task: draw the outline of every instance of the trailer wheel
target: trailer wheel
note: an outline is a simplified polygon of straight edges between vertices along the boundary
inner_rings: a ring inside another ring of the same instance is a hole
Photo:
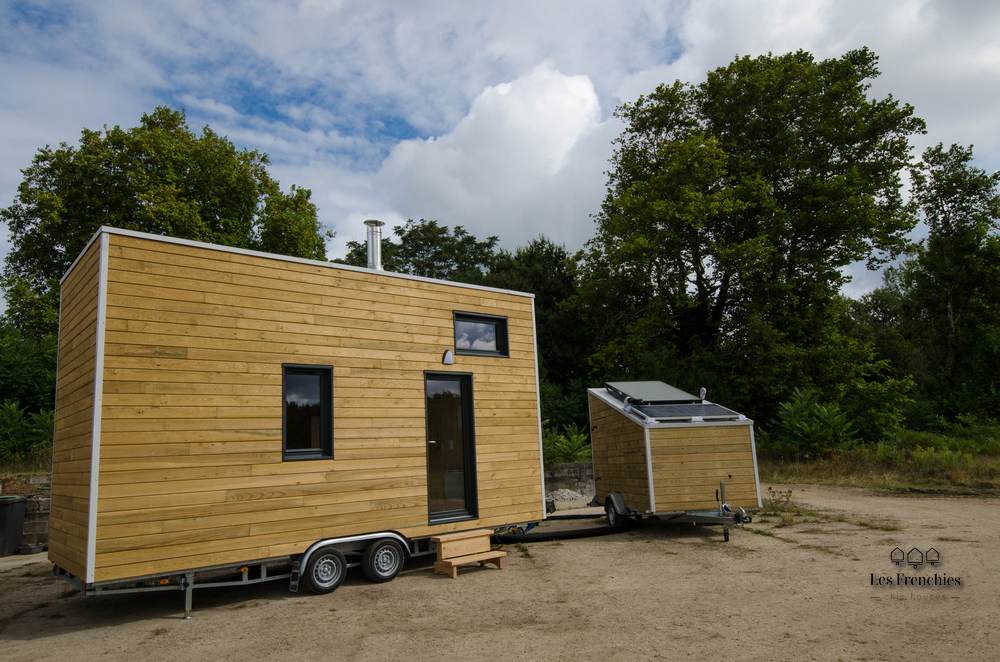
[[[405,559],[403,547],[398,541],[390,538],[373,541],[365,550],[362,565],[365,576],[370,580],[376,582],[388,582],[397,576],[401,570]]]
[[[325,594],[333,591],[346,579],[347,564],[344,554],[338,549],[332,546],[328,546],[320,549],[312,554],[307,565],[303,578],[308,589],[314,594]]]
[[[627,527],[628,523],[627,517],[623,514],[619,513],[611,499],[608,499],[605,505],[605,511],[609,526],[613,529],[621,530]]]

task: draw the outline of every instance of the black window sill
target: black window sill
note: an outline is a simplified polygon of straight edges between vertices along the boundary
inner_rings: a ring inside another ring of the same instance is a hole
[[[310,453],[291,453],[285,452],[283,455],[283,461],[317,460],[333,460],[333,455]]]
[[[429,518],[429,525],[436,525],[466,521],[479,519],[477,515],[471,515],[466,513],[453,515],[445,514],[437,516],[433,516]]]
[[[454,350],[456,355],[474,356],[504,358],[509,358],[509,353],[496,352],[492,351],[458,349]]]

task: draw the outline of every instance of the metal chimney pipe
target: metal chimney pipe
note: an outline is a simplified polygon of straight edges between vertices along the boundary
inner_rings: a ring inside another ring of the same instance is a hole
[[[371,269],[382,270],[381,248],[382,228],[385,222],[375,219],[368,219],[363,222],[367,227],[367,267]]]

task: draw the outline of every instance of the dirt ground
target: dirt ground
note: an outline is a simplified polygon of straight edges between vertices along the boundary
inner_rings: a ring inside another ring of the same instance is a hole
[[[514,660],[727,659],[999,659],[1000,644],[1000,500],[983,498],[880,496],[859,489],[791,486],[794,500],[818,511],[788,523],[774,517],[733,532],[731,543],[723,543],[719,529],[649,523],[629,532],[596,538],[508,547],[508,569],[470,569],[455,580],[433,575],[426,561],[412,562],[402,576],[387,584],[373,585],[354,575],[332,595],[290,594],[282,583],[196,592],[194,618],[183,621],[181,593],[81,598],[52,576],[43,555],[0,559],[0,657],[7,660],[83,659],[140,660],[211,659],[215,660],[326,659],[347,660],[504,658]],[[961,577],[961,587],[935,588],[872,587],[871,574],[895,577],[897,572],[913,576]],[[896,545],[904,549],[934,547],[941,552],[941,565],[915,570],[891,565],[889,555]]]

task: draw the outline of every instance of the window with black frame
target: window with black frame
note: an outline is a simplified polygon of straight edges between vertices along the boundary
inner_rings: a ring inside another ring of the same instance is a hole
[[[285,460],[333,458],[332,412],[332,366],[323,366],[284,365],[283,370],[283,456]]]
[[[507,325],[507,318],[489,315],[460,312],[454,312],[454,323],[455,348],[456,354],[509,357]]]

